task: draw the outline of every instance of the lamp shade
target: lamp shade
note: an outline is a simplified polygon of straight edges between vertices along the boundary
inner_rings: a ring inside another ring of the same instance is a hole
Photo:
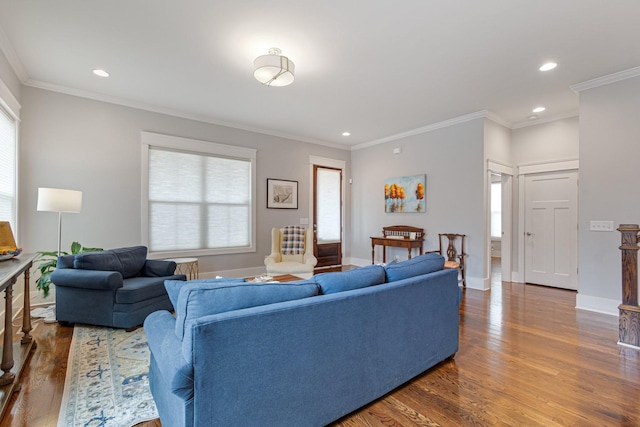
[[[281,51],[277,48],[271,48],[268,54],[257,57],[254,61],[254,77],[264,85],[271,86],[285,86],[290,84],[294,81],[295,67],[294,63],[285,56],[280,55]]]
[[[70,213],[80,213],[82,202],[82,192],[80,191],[63,189],[49,188],[39,188],[38,193],[37,210],[40,211],[63,212]]]

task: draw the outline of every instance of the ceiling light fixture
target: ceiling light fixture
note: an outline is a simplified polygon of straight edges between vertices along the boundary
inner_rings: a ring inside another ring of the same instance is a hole
[[[102,77],[109,77],[109,73],[104,70],[100,69],[94,69],[93,72],[96,75]]]
[[[557,64],[553,62],[549,62],[544,64],[538,69],[541,71],[548,71],[553,69],[557,67]]]
[[[351,134],[350,132],[346,131],[342,133],[342,136],[350,136]]]
[[[532,120],[536,119],[539,117],[536,115],[531,115],[527,117],[529,118],[527,119]]]
[[[269,54],[257,57],[254,61],[254,68],[255,66],[254,76],[258,81],[264,85],[271,86],[285,86],[291,84],[294,80],[295,67],[294,63],[285,56],[281,55],[281,50],[278,48],[269,48]]]
[[[546,108],[541,106],[539,107],[537,107],[532,110],[533,113],[539,113],[545,111]]]

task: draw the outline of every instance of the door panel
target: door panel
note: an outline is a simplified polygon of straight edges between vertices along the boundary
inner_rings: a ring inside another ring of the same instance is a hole
[[[341,265],[342,261],[342,169],[314,165],[313,171],[314,195],[313,229],[314,233],[314,254],[318,261],[317,267]]]
[[[569,289],[577,289],[577,171],[527,175],[525,179],[525,282]]]

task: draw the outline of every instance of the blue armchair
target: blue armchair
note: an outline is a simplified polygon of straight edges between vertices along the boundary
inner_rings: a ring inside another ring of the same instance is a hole
[[[59,322],[81,323],[121,328],[132,328],[142,324],[147,315],[158,310],[174,310],[164,286],[164,280],[186,280],[186,275],[174,275],[176,263],[172,261],[154,260],[146,260],[147,249],[144,245],[103,251],[62,256],[58,258],[57,267],[50,277],[56,288],[56,317]]]

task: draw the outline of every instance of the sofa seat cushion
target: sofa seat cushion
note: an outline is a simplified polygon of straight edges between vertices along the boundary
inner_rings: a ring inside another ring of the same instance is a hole
[[[164,286],[166,290],[174,309],[177,307],[179,295],[181,289],[187,282],[180,280],[164,280]],[[191,283],[197,282],[200,283],[211,283],[232,282],[239,283],[246,282],[244,278],[223,278],[207,279],[202,279],[188,282]]]
[[[341,272],[333,272],[318,274],[313,279],[320,287],[323,294],[328,294],[362,288],[375,285],[381,284],[385,282],[385,272],[384,268],[378,265],[372,265]]]
[[[180,289],[176,311],[176,335],[181,341],[190,322],[201,317],[229,311],[287,301],[318,295],[318,286],[312,281],[301,281],[285,283],[274,283],[234,282],[226,281],[216,282],[196,280],[186,282]]]
[[[436,253],[429,253],[400,262],[394,262],[389,264],[384,267],[387,281],[391,282],[429,273],[441,270],[444,268],[444,257]]]
[[[115,297],[115,302],[118,304],[132,304],[168,294],[167,293],[164,286],[164,278],[150,277],[135,277],[124,281],[123,283],[123,287],[117,290]],[[183,280],[181,283],[185,283]]]
[[[113,249],[97,252],[88,252],[75,255],[74,264],[75,269],[93,270],[110,271],[118,271],[125,279],[137,276],[140,272],[145,264],[148,249],[144,246],[136,246],[132,247]]]

